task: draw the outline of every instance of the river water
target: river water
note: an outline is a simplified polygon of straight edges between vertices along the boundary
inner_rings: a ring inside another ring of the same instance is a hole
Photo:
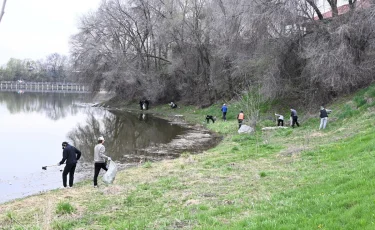
[[[91,94],[59,93],[0,92],[0,135],[1,145],[0,155],[1,159],[0,174],[0,203],[52,189],[62,187],[61,172],[64,166],[55,166],[47,167],[47,170],[42,170],[42,166],[54,165],[61,160],[62,156],[61,142],[67,141],[81,150],[82,156],[77,167],[75,178],[75,182],[86,178],[91,178],[93,174],[93,148],[97,142],[97,138],[102,135],[106,139],[105,144],[108,155],[122,168],[143,161],[177,157],[173,155],[147,154],[143,149],[169,142],[177,136],[187,132],[187,129],[180,126],[147,114],[139,114],[116,111],[109,111],[102,108],[92,107],[92,103],[97,103]]]

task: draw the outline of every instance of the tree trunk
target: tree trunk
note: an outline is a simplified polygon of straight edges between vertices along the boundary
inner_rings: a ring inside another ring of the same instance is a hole
[[[355,4],[357,0],[349,0],[349,5],[351,10],[353,10],[355,8]]]
[[[3,0],[3,3],[2,8],[0,14],[0,23],[2,19],[2,18],[5,13],[5,7],[7,0]]]
[[[306,0],[308,4],[312,7],[313,7],[314,10],[317,14],[319,18],[319,20],[323,20],[323,16],[321,12],[317,6],[316,5],[314,1],[312,0]]]
[[[338,13],[337,0],[327,0],[331,7],[332,15],[332,17],[334,17],[338,16]]]

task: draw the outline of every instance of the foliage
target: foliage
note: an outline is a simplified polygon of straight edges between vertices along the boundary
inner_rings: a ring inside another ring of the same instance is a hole
[[[68,202],[59,202],[56,207],[56,213],[59,214],[70,214],[74,212],[75,210],[75,208]]]
[[[13,58],[10,59],[5,66],[0,68],[0,80],[15,81],[19,80],[30,81],[54,81],[52,82],[70,81],[75,80],[73,73],[69,64],[67,56],[61,55],[57,53],[54,53],[47,56],[45,60],[41,60],[35,61],[36,60],[26,59],[22,60]]]

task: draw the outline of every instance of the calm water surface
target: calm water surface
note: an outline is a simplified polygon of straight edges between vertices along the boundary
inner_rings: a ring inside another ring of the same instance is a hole
[[[167,156],[148,155],[141,149],[162,143],[167,143],[177,136],[185,132],[185,129],[177,125],[173,125],[164,120],[147,115],[108,111],[103,109],[89,106],[96,102],[90,94],[56,93],[34,93],[0,92],[0,138],[2,142],[0,153],[2,164],[0,168],[0,203],[62,186],[60,169],[64,166],[49,167],[45,170],[41,170],[43,166],[56,164],[62,157],[61,142],[67,141],[81,150],[82,156],[75,174],[75,181],[92,177],[93,163],[93,148],[97,142],[97,138],[102,135],[107,139],[105,143],[108,155],[121,166],[130,163],[138,162],[142,159],[156,160]]]

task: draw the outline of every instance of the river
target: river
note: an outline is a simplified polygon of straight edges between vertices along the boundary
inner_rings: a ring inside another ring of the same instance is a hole
[[[97,142],[97,138],[102,135],[106,139],[105,144],[109,156],[122,168],[149,160],[153,161],[168,158],[178,157],[178,151],[155,153],[158,151],[146,151],[157,146],[166,145],[177,137],[188,133],[189,128],[184,127],[150,115],[117,111],[109,111],[102,108],[92,106],[95,101],[93,95],[86,93],[79,94],[73,93],[34,93],[22,92],[0,92],[0,138],[1,142],[0,193],[0,203],[57,188],[62,187],[61,172],[64,166],[52,166],[43,171],[42,166],[55,165],[62,157],[61,142],[67,141],[81,150],[82,156],[77,167],[75,178],[75,182],[87,178],[91,178],[93,173],[93,148]]]

